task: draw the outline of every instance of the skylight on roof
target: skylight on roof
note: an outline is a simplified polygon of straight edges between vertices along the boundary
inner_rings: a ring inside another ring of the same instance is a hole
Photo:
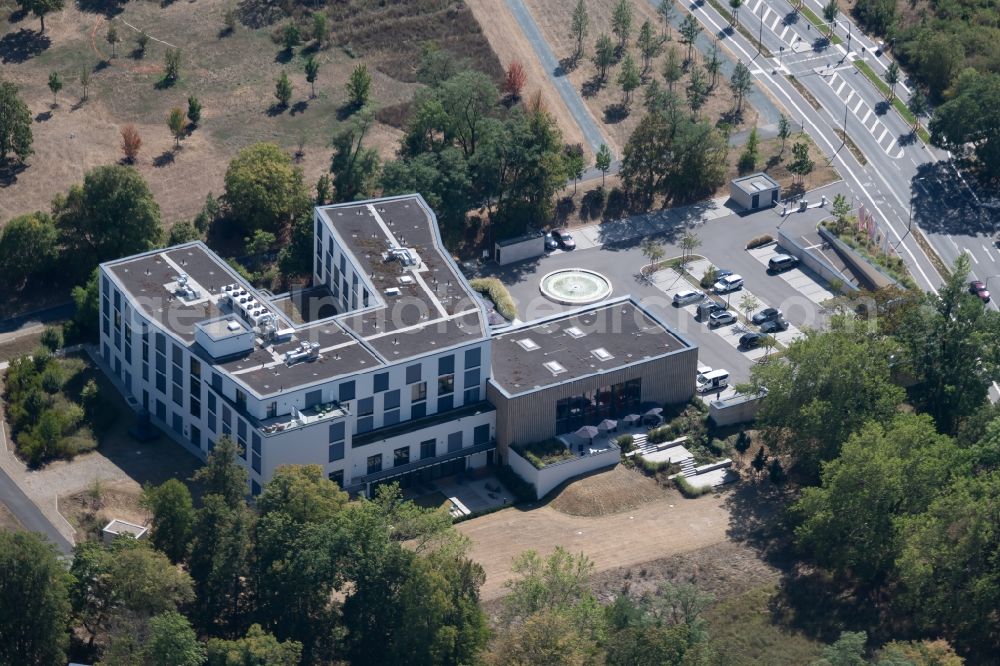
[[[542,365],[551,372],[555,376],[566,372],[566,369],[559,362],[555,361],[548,361]]]
[[[574,338],[582,338],[585,334],[581,329],[575,326],[572,326],[565,329],[567,334]]]
[[[521,338],[516,341],[518,345],[527,351],[533,351],[537,350],[541,347],[530,338]]]
[[[598,359],[602,361],[606,361],[610,360],[614,358],[614,356],[604,348],[602,347],[591,350],[591,353]]]

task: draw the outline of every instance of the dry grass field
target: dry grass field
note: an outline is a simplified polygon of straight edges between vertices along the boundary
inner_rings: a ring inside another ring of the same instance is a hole
[[[35,17],[16,12],[13,0],[0,0],[0,73],[17,84],[34,117],[34,150],[26,169],[0,179],[0,222],[35,209],[48,210],[52,197],[80,181],[86,169],[120,160],[120,127],[134,123],[144,140],[137,167],[150,184],[168,224],[193,217],[209,192],[221,193],[225,167],[238,150],[257,141],[273,141],[291,153],[303,142],[302,168],[310,185],[329,167],[330,137],[344,120],[345,82],[358,61],[367,63],[373,76],[372,97],[377,108],[392,109],[397,119],[418,86],[415,77],[421,46],[430,41],[498,77],[501,66],[463,0],[415,0],[388,2],[353,0],[331,4],[331,37],[329,46],[318,50],[310,39],[288,53],[272,38],[287,20],[275,6],[245,0],[238,5],[243,22],[230,34],[223,34],[223,11],[232,4],[229,0],[204,0],[198,2],[103,4],[93,1],[67,2],[65,10],[48,16],[43,34]],[[185,107],[189,94],[203,102],[203,119],[176,151],[165,121],[171,107]],[[402,130],[380,122],[371,129],[366,142],[386,157],[394,155]],[[181,79],[172,87],[161,86],[164,55],[171,45],[182,49]],[[275,110],[274,83],[284,70],[295,86],[289,110]],[[302,68],[310,53],[321,63],[314,99]],[[66,84],[54,109],[47,82],[50,72],[59,72]],[[114,22],[120,38],[115,58],[106,39],[109,22]],[[92,72],[88,99],[83,102],[79,74],[84,66]],[[151,37],[144,57],[139,55],[135,41],[141,29]],[[309,17],[299,17],[305,27]]]
[[[567,67],[567,75],[581,94],[592,115],[601,125],[606,135],[613,144],[612,149],[618,156],[644,112],[642,108],[643,88],[633,92],[630,113],[622,119],[617,116],[614,109],[622,102],[622,90],[616,81],[620,68],[620,63],[611,68],[603,85],[596,85],[597,70],[591,60],[597,38],[604,32],[616,41],[611,29],[611,13],[615,3],[604,0],[586,0],[589,18],[589,31],[584,43],[584,53],[574,67]],[[526,5],[558,58],[568,65],[575,50],[575,44],[570,30],[572,15],[577,0],[525,0]],[[726,80],[720,76],[706,104],[699,112],[701,116],[715,122],[725,117],[738,129],[755,126],[758,114],[746,103],[739,119],[728,116],[733,109],[733,100]],[[658,20],[652,4],[646,0],[632,2],[634,11],[632,33],[627,49],[642,69],[642,60],[635,43],[641,24],[648,18],[656,29],[656,34],[660,35],[662,23]],[[682,59],[687,51],[674,28],[661,55],[652,61],[652,65],[643,78],[644,84],[655,77],[663,85],[662,68],[667,48],[675,47]],[[675,89],[682,97],[689,80],[690,67],[682,79],[675,84]],[[691,66],[704,64],[703,59],[695,48]],[[684,8],[679,4],[676,9],[681,16]]]

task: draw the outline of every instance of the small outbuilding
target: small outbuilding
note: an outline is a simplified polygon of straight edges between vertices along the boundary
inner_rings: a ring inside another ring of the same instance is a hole
[[[756,210],[776,206],[780,198],[780,186],[776,181],[765,173],[761,172],[731,180],[730,194],[731,198],[737,205],[745,210]]]
[[[103,542],[107,545],[113,542],[116,537],[122,534],[129,534],[138,540],[145,539],[148,533],[148,528],[118,519],[114,519],[105,526],[102,531],[102,536]]]

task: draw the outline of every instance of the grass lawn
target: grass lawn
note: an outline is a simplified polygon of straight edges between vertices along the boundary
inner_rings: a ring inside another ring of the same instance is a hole
[[[554,438],[543,442],[526,445],[521,445],[514,448],[534,466],[539,470],[546,466],[576,457],[560,440]]]
[[[809,664],[821,656],[822,644],[774,623],[769,604],[775,592],[774,585],[765,585],[724,600],[707,611],[705,616],[711,641],[722,658],[722,662],[734,666],[764,664],[774,665],[789,664]]]
[[[815,26],[822,32],[829,27],[829,24],[821,19],[817,14],[803,4],[799,9],[800,13],[804,16]],[[835,34],[828,36],[828,38],[832,44],[842,44],[843,40]]]

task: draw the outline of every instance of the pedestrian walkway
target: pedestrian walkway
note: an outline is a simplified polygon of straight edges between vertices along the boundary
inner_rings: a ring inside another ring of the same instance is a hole
[[[829,70],[817,67],[816,71],[838,97],[873,137],[886,154],[895,159],[901,158],[904,154],[903,149],[898,145],[896,136],[883,124],[878,115],[861,97],[839,72],[834,72],[830,77],[822,76]],[[839,120],[840,110],[826,109],[829,113]]]

